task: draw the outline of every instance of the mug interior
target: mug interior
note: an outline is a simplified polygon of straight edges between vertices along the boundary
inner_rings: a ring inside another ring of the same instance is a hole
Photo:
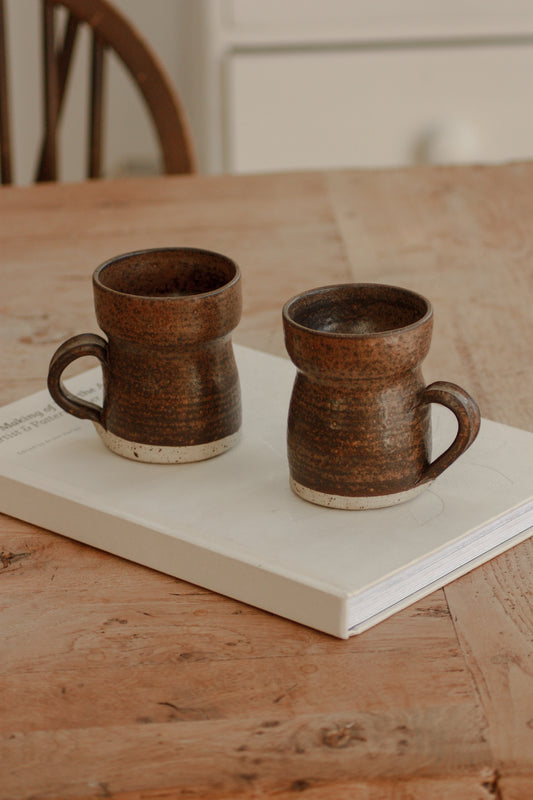
[[[120,256],[105,263],[96,271],[95,280],[106,288],[119,293],[137,296],[162,298],[197,295],[215,292],[238,277],[238,269],[235,263],[227,257],[217,253],[191,248],[170,248],[164,249],[141,251]]]
[[[316,332],[349,335],[369,335],[389,332],[415,325],[432,313],[429,302],[422,296],[405,289],[377,284],[344,284],[312,290],[295,298],[287,304],[286,313],[288,319],[300,326]]]

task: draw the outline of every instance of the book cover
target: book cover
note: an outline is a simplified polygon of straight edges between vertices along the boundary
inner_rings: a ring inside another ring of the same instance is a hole
[[[116,555],[175,576],[341,638],[355,635],[531,535],[533,520],[533,434],[483,419],[479,436],[470,449],[424,493],[401,506],[365,511],[346,511],[317,507],[295,496],[290,490],[286,450],[286,420],[295,367],[287,360],[236,345],[243,400],[243,436],[236,448],[209,461],[176,465],[135,463],[107,451],[90,422],[67,415],[54,404],[46,389],[0,409],[0,511]],[[435,406],[433,428],[435,453],[443,450],[454,436],[456,421],[448,410]],[[70,390],[96,402],[101,392],[99,367],[67,381]]]

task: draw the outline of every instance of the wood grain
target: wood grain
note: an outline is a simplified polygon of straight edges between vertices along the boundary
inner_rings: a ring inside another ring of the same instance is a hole
[[[533,594],[531,590],[531,576],[533,572],[533,539],[521,546],[513,549],[449,586],[445,590],[450,606],[467,666],[471,672],[489,723],[488,737],[501,775],[530,771],[533,748]],[[480,626],[483,630],[483,637],[476,633]]]
[[[292,719],[251,715],[247,719],[130,726],[83,727],[12,735],[3,745],[2,760],[7,766],[4,778],[7,794],[15,792],[23,779],[27,793],[64,797],[88,794],[104,786],[110,791],[155,790],[170,784],[180,797],[232,796],[250,790],[257,792],[298,791],[297,786],[322,786],[341,781],[425,779],[446,771],[448,779],[467,774],[481,786],[488,776],[484,765],[485,744],[479,736],[475,711],[468,707],[452,712],[443,707],[428,712],[385,712],[379,715],[357,712],[337,714],[301,715]],[[68,794],[57,782],[58,773],[68,780]],[[461,758],[456,758],[459,741],[468,745]]]
[[[7,517],[0,517],[0,798],[113,798],[123,800],[167,798],[294,797],[369,800],[525,799],[533,794],[532,542],[528,541],[357,637],[341,641]],[[425,371],[427,380],[453,380],[470,390],[486,416],[533,430],[533,317],[533,164],[504,166],[312,173],[209,178],[198,176],[5,189],[0,192],[0,257],[2,261],[0,400],[5,403],[44,387],[48,361],[58,343],[74,333],[96,331],[90,277],[98,263],[118,253],[155,246],[195,246],[218,250],[237,260],[243,272],[244,314],[235,341],[284,355],[280,309],[286,299],[308,288],[355,279],[395,283],[424,293],[434,304],[436,327]]]

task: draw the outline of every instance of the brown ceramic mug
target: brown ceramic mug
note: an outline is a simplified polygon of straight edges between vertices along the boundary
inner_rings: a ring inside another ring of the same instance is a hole
[[[113,451],[129,458],[147,462],[174,463],[200,460],[218,455],[236,443],[241,425],[241,404],[239,380],[230,336],[241,316],[240,268],[230,259],[217,253],[191,248],[166,248],[134,252],[111,259],[96,269],[93,278],[96,318],[107,339],[95,334],[80,334],[63,343],[53,356],[49,367],[48,386],[53,399],[66,411],[78,417],[92,421],[105,444]],[[77,358],[88,355],[97,357],[102,364],[104,392],[102,407],[71,394],[63,385],[62,374],[67,365]]]
[[[308,291],[287,302],[282,312],[287,350],[297,369],[288,418],[288,452],[291,487],[302,498],[321,505],[347,509],[377,508],[396,504],[414,497],[424,489],[469,447],[479,431],[480,415],[476,403],[464,390],[454,384],[440,381],[426,387],[420,367],[429,349],[433,323],[433,311],[427,299],[415,293],[401,288],[376,284],[342,284]],[[433,402],[447,406],[457,417],[458,430],[455,440],[443,454],[431,462],[430,406]]]

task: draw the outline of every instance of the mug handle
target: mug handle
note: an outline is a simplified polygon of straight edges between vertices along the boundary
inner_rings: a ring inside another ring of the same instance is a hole
[[[427,386],[422,392],[420,398],[421,404],[437,403],[446,407],[454,413],[458,423],[458,432],[450,447],[446,450],[434,461],[428,465],[421,478],[420,483],[433,480],[452,464],[472,443],[478,434],[481,420],[480,411],[477,404],[465,390],[455,384],[444,381],[437,381]]]
[[[48,389],[53,399],[62,409],[71,414],[82,419],[88,419],[103,426],[103,409],[97,405],[76,396],[66,389],[61,378],[64,369],[74,360],[83,356],[95,356],[101,363],[105,374],[108,362],[108,343],[101,336],[94,334],[80,334],[67,340],[56,350],[50,362],[48,376]]]

